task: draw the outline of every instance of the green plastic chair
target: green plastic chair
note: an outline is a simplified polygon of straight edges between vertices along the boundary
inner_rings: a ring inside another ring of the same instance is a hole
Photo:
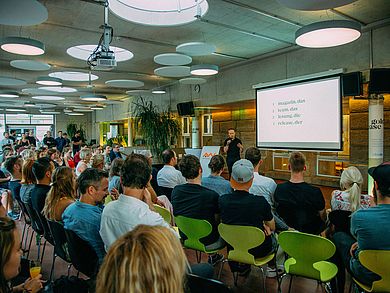
[[[336,250],[335,245],[329,240],[320,236],[303,233],[295,231],[285,231],[280,234],[278,240],[281,247],[290,257],[284,263],[286,274],[282,276],[279,286],[279,290],[284,277],[288,274],[291,275],[289,289],[290,293],[293,276],[300,276],[316,280],[321,283],[327,283],[337,275],[338,270],[336,265],[326,260],[333,256]]]
[[[231,225],[222,223],[218,225],[218,230],[221,236],[227,243],[231,245],[233,249],[229,251],[227,259],[233,261],[258,266],[261,270],[263,274],[263,285],[264,293],[266,289],[265,284],[265,276],[263,268],[261,266],[265,265],[275,257],[274,253],[261,258],[255,258],[251,253],[250,255],[249,250],[256,247],[260,245],[264,242],[265,238],[264,232],[260,229],[256,227],[249,226]],[[237,284],[238,273],[233,273],[235,285]],[[219,274],[220,275],[222,270],[221,266]]]
[[[201,253],[211,254],[216,253],[224,247],[212,250],[207,250],[205,245],[199,240],[209,235],[212,231],[212,225],[208,221],[204,220],[196,219],[183,216],[175,216],[175,222],[180,231],[187,237],[183,244],[185,248],[192,249],[196,251],[197,261],[200,262],[201,258]]]
[[[157,213],[159,213],[164,220],[168,223],[171,224],[171,214],[169,210],[165,208],[158,205],[159,204],[154,204],[154,207]]]
[[[368,292],[390,292],[390,250],[364,250],[359,252],[359,260],[361,264],[369,270],[379,275],[381,279],[373,282],[372,286],[370,287],[361,283],[354,278],[354,282],[363,289]]]

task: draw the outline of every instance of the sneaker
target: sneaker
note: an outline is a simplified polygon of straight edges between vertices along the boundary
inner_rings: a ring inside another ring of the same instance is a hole
[[[212,255],[209,255],[208,262],[210,264],[214,266],[220,262],[224,259],[224,256],[221,254],[216,253]]]
[[[11,218],[13,220],[19,220],[19,214],[13,211],[9,211],[7,214],[9,218]]]
[[[277,267],[278,271],[276,273],[276,268],[272,268],[268,266],[267,267],[266,276],[269,278],[273,278],[278,276],[276,275],[282,275],[284,272],[284,266],[282,265],[278,265]]]

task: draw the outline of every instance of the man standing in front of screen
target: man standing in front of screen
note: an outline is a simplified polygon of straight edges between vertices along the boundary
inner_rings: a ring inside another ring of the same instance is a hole
[[[238,138],[236,136],[235,129],[233,128],[229,128],[227,132],[228,132],[228,137],[224,142],[224,152],[228,154],[227,155],[226,159],[229,172],[229,176],[231,175],[232,169],[233,164],[237,161],[240,160],[240,155],[243,150],[243,148],[242,141]]]

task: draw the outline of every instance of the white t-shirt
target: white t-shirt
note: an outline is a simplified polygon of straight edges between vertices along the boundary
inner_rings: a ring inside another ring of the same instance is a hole
[[[164,165],[164,167],[158,172],[157,177],[157,182],[159,186],[163,187],[172,188],[172,189],[176,186],[181,184],[185,184],[186,182],[185,178],[182,176],[181,172],[170,165]]]
[[[254,177],[252,185],[250,189],[249,188],[249,193],[256,195],[263,196],[264,196],[267,201],[271,206],[273,209],[274,207],[274,203],[273,196],[277,185],[273,179],[261,175],[257,172],[254,172]]]

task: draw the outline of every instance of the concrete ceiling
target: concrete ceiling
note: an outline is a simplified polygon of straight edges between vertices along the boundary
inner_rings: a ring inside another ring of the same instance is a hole
[[[100,78],[93,82],[95,92],[107,95],[111,101],[126,98],[126,89],[106,87],[105,81],[113,79],[133,79],[145,81],[145,88],[149,88],[176,83],[178,79],[156,77],[152,71],[161,65],[154,63],[153,58],[156,54],[175,52],[175,47],[181,43],[198,41],[212,43],[218,48],[216,54],[202,57],[193,57],[193,64],[208,63],[219,65],[222,71],[226,66],[235,65],[277,50],[295,47],[294,38],[296,30],[305,25],[318,21],[337,19],[353,19],[361,23],[364,30],[390,22],[390,0],[359,0],[351,4],[331,10],[311,12],[292,10],[281,5],[275,0],[209,0],[209,11],[203,18],[190,24],[173,27],[158,27],[144,26],[125,21],[110,13],[109,24],[114,28],[114,37],[111,45],[128,49],[134,53],[134,58],[128,61],[122,62],[112,71],[93,71]],[[40,2],[48,8],[48,20],[40,25],[21,27],[0,25],[0,37],[15,36],[31,37],[45,43],[46,51],[44,55],[34,57],[11,54],[0,49],[0,76],[19,78],[28,81],[26,86],[6,87],[0,85],[0,90],[15,90],[21,93],[19,100],[31,100],[29,96],[20,91],[24,88],[39,87],[35,82],[38,76],[46,75],[51,72],[67,70],[88,72],[88,66],[84,61],[70,57],[65,50],[72,46],[84,44],[97,44],[102,32],[99,27],[103,22],[103,7],[95,0],[48,0]],[[29,71],[17,69],[10,66],[10,60],[25,59],[47,62],[53,67],[47,71]],[[64,86],[76,87],[80,92],[66,96],[66,101],[80,101],[79,95],[92,90],[87,87],[87,82],[64,82]],[[64,102],[60,101],[57,108],[65,108]]]

